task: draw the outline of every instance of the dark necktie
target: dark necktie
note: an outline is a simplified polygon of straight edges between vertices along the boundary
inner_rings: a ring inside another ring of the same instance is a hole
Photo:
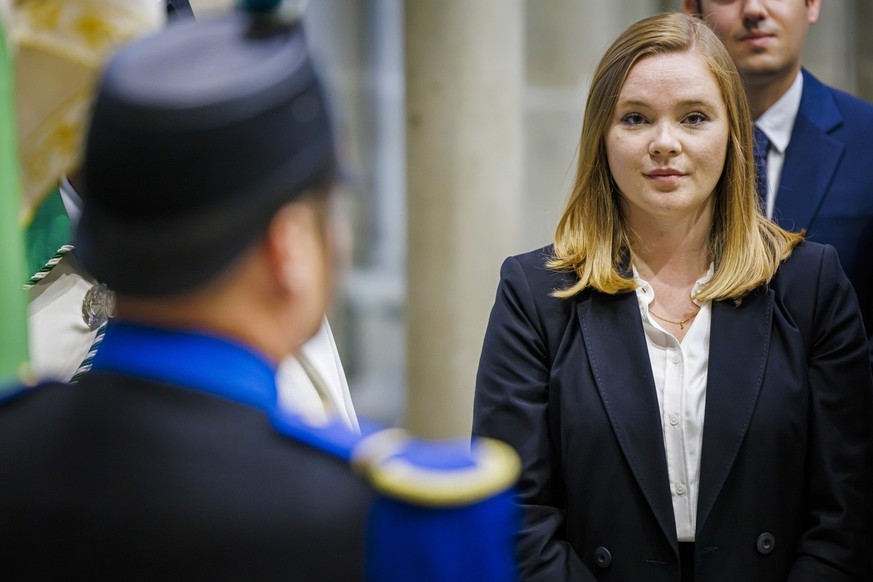
[[[767,158],[770,142],[764,132],[755,125],[754,128],[754,147],[753,152],[756,170],[756,182],[758,194],[763,209],[766,215],[766,206],[768,188],[767,177]]]

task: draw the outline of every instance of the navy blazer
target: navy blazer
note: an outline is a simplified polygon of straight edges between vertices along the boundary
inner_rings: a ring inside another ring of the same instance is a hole
[[[873,248],[873,105],[848,94],[824,85],[804,69],[801,102],[787,150],[776,199],[773,219],[784,228],[792,230],[806,229],[809,240],[832,245],[836,248],[843,268],[856,290],[868,334],[873,341],[873,271],[870,267],[869,255]]]
[[[712,582],[807,580],[870,580],[868,521],[871,490],[866,467],[873,407],[873,384],[857,302],[832,247],[802,242],[773,278],[739,303],[715,302],[712,307],[711,336],[695,546],[697,580]],[[576,276],[547,269],[544,264],[553,250],[549,247],[505,260],[484,343],[476,385],[473,433],[503,440],[518,449],[523,463],[520,498],[526,517],[519,550],[525,580],[679,581],[679,558],[658,403],[636,293],[610,295],[587,290],[569,299],[554,299],[549,292],[571,285]]]

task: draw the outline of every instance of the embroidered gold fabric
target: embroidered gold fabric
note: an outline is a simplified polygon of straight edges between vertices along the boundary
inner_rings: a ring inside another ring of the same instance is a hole
[[[23,192],[22,223],[28,224],[42,197],[51,191],[61,177],[77,165],[85,123],[93,94],[93,85],[103,65],[115,49],[127,41],[162,27],[165,18],[163,2],[148,0],[0,0],[0,13],[15,55],[17,116]]]

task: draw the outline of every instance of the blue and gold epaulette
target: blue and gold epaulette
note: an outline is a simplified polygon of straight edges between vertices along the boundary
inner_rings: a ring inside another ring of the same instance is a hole
[[[477,439],[472,442],[463,441],[432,442],[413,438],[403,429],[384,429],[364,436],[354,449],[352,457],[353,465],[370,480],[376,490],[384,495],[416,505],[436,507],[462,506],[478,502],[507,490],[516,483],[520,470],[520,462],[514,450],[504,443],[490,439]]]
[[[465,440],[439,442],[417,439],[401,428],[385,428],[362,420],[360,434],[351,431],[339,420],[324,424],[310,423],[303,417],[287,411],[276,410],[273,416],[273,424],[279,432],[349,462],[354,469],[366,477],[376,491],[382,495],[416,505],[438,507],[461,506],[477,502],[511,488],[517,481],[520,471],[520,460],[510,445],[491,439],[479,438],[470,442]]]
[[[370,512],[366,545],[366,579],[385,582],[415,580],[419,582],[508,582],[517,580],[516,543],[521,521],[520,509],[515,502],[515,487],[520,471],[520,461],[514,450],[506,444],[488,439],[476,439],[472,441],[430,442],[414,438],[404,430],[378,427],[361,421],[362,434],[354,433],[340,421],[315,426],[301,417],[288,412],[276,411],[272,416],[274,425],[280,433],[345,460],[369,481],[376,496]]]

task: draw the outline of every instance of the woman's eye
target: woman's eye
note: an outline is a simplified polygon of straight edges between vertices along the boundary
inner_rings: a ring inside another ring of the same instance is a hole
[[[637,113],[630,113],[625,115],[621,119],[621,123],[628,125],[639,125],[645,122],[645,120],[643,116]]]
[[[699,125],[708,120],[705,115],[699,112],[695,112],[688,115],[685,119],[686,123],[693,125]]]

